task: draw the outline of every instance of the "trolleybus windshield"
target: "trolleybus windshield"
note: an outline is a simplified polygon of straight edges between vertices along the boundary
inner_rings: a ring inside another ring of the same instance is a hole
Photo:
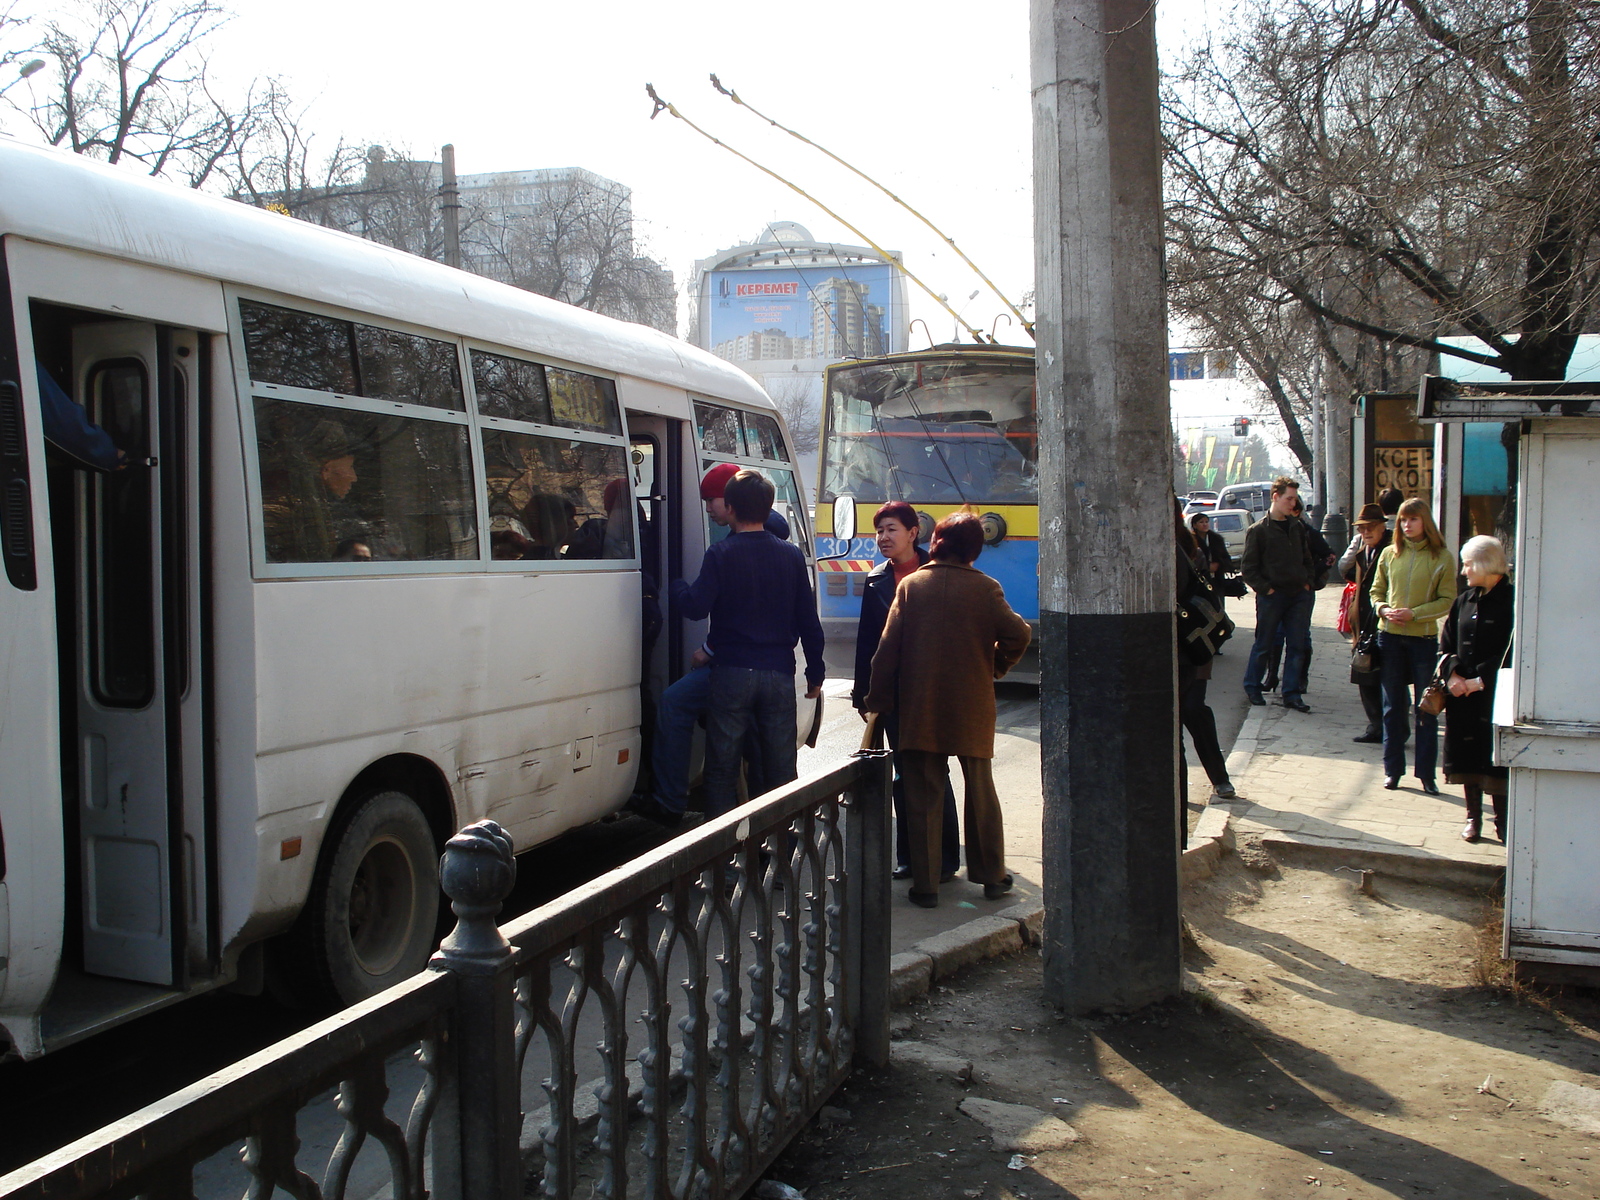
[[[965,359],[863,364],[835,367],[830,373],[829,418],[821,503],[844,493],[866,498],[891,497],[915,503],[955,503],[974,502],[1028,504],[1037,503],[1037,435],[1032,356],[1011,363]]]

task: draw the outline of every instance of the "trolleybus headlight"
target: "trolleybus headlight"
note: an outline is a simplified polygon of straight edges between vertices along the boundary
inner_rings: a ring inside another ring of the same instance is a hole
[[[979,518],[983,534],[984,543],[989,546],[996,546],[1005,538],[1007,531],[1007,526],[1004,518],[999,513],[989,512],[984,514]]]
[[[919,529],[918,540],[919,544],[930,544],[936,523],[929,513],[918,511],[917,516]]]

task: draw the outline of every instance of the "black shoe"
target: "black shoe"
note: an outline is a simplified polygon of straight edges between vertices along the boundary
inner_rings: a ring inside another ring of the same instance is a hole
[[[1352,739],[1353,742],[1367,744],[1382,744],[1382,734],[1365,733]]]
[[[1002,881],[995,883],[987,883],[983,885],[984,897],[988,900],[995,900],[1004,896],[1012,890],[1014,883],[1012,874],[1007,874]]]
[[[1292,709],[1304,713],[1312,712],[1310,707],[1301,697],[1286,697],[1282,702],[1284,707]]]
[[[957,872],[953,871],[949,871],[942,874],[940,878],[940,884],[952,882],[957,878]]]
[[[929,893],[918,892],[914,890],[908,893],[911,903],[920,907],[929,909],[938,907],[939,900],[937,892]]]
[[[1265,700],[1260,692],[1246,689],[1246,693],[1250,704],[1256,706],[1265,706]]]
[[[1441,795],[1440,790],[1435,780],[1431,778],[1425,778],[1420,781],[1421,789],[1429,795],[1436,796]]]
[[[1235,787],[1229,780],[1225,780],[1220,783],[1213,785],[1214,794],[1218,797],[1224,799],[1231,799],[1236,798],[1237,794]]]
[[[1399,781],[1398,777],[1386,777],[1383,785],[1385,790],[1397,790],[1399,785]]]
[[[912,878],[912,872],[910,866],[897,866],[892,873],[893,880],[905,880]]]
[[[1279,680],[1275,677],[1269,677],[1263,681],[1263,691],[1276,691],[1279,685]]]
[[[678,828],[685,814],[665,809],[654,797],[639,792],[630,797],[623,810],[642,817],[666,828],[671,829]]]

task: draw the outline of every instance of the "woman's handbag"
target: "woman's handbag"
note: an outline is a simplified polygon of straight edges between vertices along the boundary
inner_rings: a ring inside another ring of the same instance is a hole
[[[1193,665],[1200,666],[1209,662],[1234,631],[1234,624],[1223,612],[1209,584],[1196,573],[1190,592],[1177,606],[1177,627],[1179,648]]]
[[[1359,580],[1351,580],[1346,583],[1342,592],[1336,622],[1336,629],[1340,634],[1348,637],[1356,632],[1356,613],[1358,609]]]
[[[1420,711],[1432,715],[1437,715],[1443,711],[1448,693],[1444,684],[1436,675],[1428,684],[1417,706]]]
[[[1357,639],[1352,651],[1351,666],[1352,674],[1370,675],[1379,672],[1379,657],[1376,631],[1369,631]]]
[[[1217,589],[1223,596],[1233,598],[1244,598],[1248,593],[1248,588],[1241,574],[1236,572],[1221,576],[1217,583]]]

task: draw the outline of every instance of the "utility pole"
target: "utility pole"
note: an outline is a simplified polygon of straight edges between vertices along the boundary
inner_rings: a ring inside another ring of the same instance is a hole
[[[442,146],[442,185],[440,189],[444,243],[445,264],[460,269],[461,263],[459,234],[460,226],[460,203],[455,164],[455,154],[453,144]]]
[[[1133,1009],[1180,991],[1179,860],[1184,829],[1177,784],[1173,475],[1162,254],[1161,165],[1154,11],[1150,0],[1032,0],[1041,538],[1041,704],[1044,813],[1044,972],[1047,997],[1071,1012]]]

